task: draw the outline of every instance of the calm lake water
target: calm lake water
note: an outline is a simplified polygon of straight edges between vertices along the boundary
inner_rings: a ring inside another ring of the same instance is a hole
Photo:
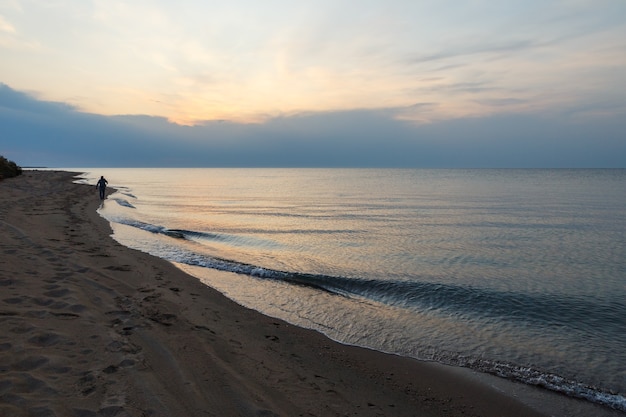
[[[81,181],[93,184],[103,174],[116,189],[98,212],[112,223],[115,238],[123,244],[169,260],[241,304],[304,327],[320,330],[335,340],[422,359],[463,366],[555,390],[626,411],[626,170],[434,170],[342,169],[85,169]],[[214,269],[230,271],[234,274],[213,274]]]

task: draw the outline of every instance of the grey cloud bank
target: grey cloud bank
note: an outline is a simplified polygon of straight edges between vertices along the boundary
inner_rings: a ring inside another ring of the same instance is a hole
[[[576,118],[569,115],[512,114],[486,117],[450,120],[420,125],[393,119],[397,109],[316,113],[274,119],[262,124],[240,124],[228,122],[210,122],[192,127],[173,124],[160,117],[138,116],[103,116],[81,112],[66,104],[40,100],[0,83],[0,154],[24,166],[71,167],[407,167],[440,168],[541,167],[568,168],[626,168],[626,117],[612,116]]]

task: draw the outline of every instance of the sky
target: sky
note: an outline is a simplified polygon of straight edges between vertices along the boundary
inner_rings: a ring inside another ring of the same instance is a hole
[[[24,166],[76,167],[159,166],[283,166],[470,167],[626,167],[626,0],[314,0],[167,1],[163,0],[0,0],[0,154]]]

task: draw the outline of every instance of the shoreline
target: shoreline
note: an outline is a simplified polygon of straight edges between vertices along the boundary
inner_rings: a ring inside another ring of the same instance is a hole
[[[0,397],[0,415],[92,416],[103,415],[136,416],[199,416],[203,415],[280,416],[346,415],[373,416],[518,416],[577,415],[620,416],[619,412],[535,388],[468,371],[341,344],[312,330],[302,329],[241,306],[166,261],[126,247],[111,239],[111,225],[96,212],[99,202],[95,187],[71,183],[77,173],[58,171],[25,171],[22,176],[0,182]]]

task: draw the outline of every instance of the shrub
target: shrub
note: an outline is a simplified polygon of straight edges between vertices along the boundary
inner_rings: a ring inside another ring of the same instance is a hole
[[[22,174],[22,168],[18,166],[15,162],[8,160],[4,157],[0,155],[0,179],[14,177]]]

